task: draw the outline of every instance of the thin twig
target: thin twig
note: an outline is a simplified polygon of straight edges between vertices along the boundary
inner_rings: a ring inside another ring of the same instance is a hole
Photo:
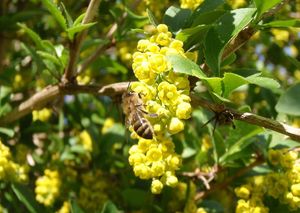
[[[109,48],[114,45],[115,41],[114,42],[113,36],[117,30],[119,26],[123,24],[128,14],[127,12],[124,12],[121,17],[120,21],[118,23],[116,22],[111,26],[105,37],[107,39],[111,41],[108,44],[99,46],[94,52],[93,54],[92,54],[79,65],[77,70],[76,75],[78,75],[82,73],[89,65],[95,61],[102,52],[108,48]],[[137,6],[141,3],[141,0],[135,0],[130,7],[133,10],[135,10]]]
[[[229,177],[225,180],[220,183],[217,183],[213,185],[211,185],[211,187],[209,190],[203,191],[198,192],[195,196],[194,199],[197,201],[214,192],[226,187],[227,186],[233,181],[238,178],[244,175],[248,172],[253,168],[260,165],[265,162],[265,161],[262,156],[258,156],[255,161],[250,164],[247,166],[242,168]]]
[[[83,41],[87,34],[87,30],[84,30],[78,34],[70,44],[69,59],[68,65],[62,78],[62,83],[66,84],[69,83],[73,83],[74,79],[74,75],[76,71],[75,69],[77,60],[79,56],[80,50],[81,45]],[[88,8],[84,18],[82,22],[82,24],[86,24],[90,22],[93,19],[97,12],[99,7],[100,1],[101,0],[91,0],[88,6]]]

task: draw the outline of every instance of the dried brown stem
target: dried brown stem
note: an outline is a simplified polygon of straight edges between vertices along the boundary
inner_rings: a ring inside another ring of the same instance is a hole
[[[242,168],[229,177],[225,180],[220,183],[217,183],[213,185],[211,185],[211,187],[209,190],[203,191],[198,192],[195,196],[194,199],[197,201],[214,192],[224,188],[230,184],[231,182],[240,177],[244,175],[248,172],[253,168],[260,165],[265,162],[262,156],[258,156],[256,160],[247,166]]]

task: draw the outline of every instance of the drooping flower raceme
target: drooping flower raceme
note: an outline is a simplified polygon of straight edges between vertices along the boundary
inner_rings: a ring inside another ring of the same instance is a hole
[[[27,174],[28,170],[28,166],[27,168],[26,165],[20,165],[16,163],[12,160],[12,156],[10,151],[8,147],[3,144],[0,139],[0,181],[4,181],[21,182],[26,182],[28,178]]]
[[[60,190],[61,182],[58,171],[56,170],[51,170],[47,169],[44,171],[44,175],[39,177],[36,181],[35,194],[36,192],[36,200],[46,206],[51,206],[55,201],[59,194]]]
[[[175,147],[170,136],[171,135],[178,133],[184,129],[184,120],[190,118],[192,110],[190,102],[189,92],[190,88],[187,76],[174,72],[171,64],[167,59],[168,53],[175,53],[186,57],[183,48],[183,42],[173,39],[166,25],[161,24],[157,26],[156,33],[148,39],[143,39],[138,42],[137,49],[138,51],[133,54],[133,62],[132,67],[135,75],[139,81],[132,83],[130,89],[139,94],[144,102],[147,113],[151,114],[156,116],[149,116],[145,115],[153,127],[155,136],[153,140],[148,140],[141,138],[132,130],[131,137],[139,139],[138,144],[131,147],[129,151],[129,162],[133,167],[134,174],[142,179],[152,179],[151,191],[155,194],[160,193],[164,185],[175,187],[178,181],[174,171],[178,170],[181,164],[181,157],[175,153]]]

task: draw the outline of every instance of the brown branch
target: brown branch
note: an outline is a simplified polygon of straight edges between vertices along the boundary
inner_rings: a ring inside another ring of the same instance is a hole
[[[288,136],[292,139],[296,141],[300,142],[300,129],[288,125],[278,121],[267,118],[248,112],[240,112],[230,108],[224,108],[224,105],[212,103],[195,95],[192,95],[192,102],[194,106],[201,106],[210,110],[211,110],[216,113],[221,113],[225,110],[233,115],[234,119],[249,123],[255,125],[263,127],[283,134]]]
[[[57,98],[60,93],[59,86],[57,85],[53,85],[55,86],[49,86],[37,93],[27,100],[23,102],[17,107],[9,113],[4,116],[0,119],[0,125],[7,124],[15,121],[32,112],[33,110],[38,109],[43,107],[48,103],[56,98]]]
[[[88,93],[96,95],[105,95],[113,97],[121,94],[126,90],[128,86],[128,82],[120,82],[122,83],[110,84],[105,86],[87,85],[88,86],[82,85],[73,85],[69,84],[63,85],[52,85],[45,88],[28,99],[20,104],[20,105],[7,114],[0,118],[0,125],[6,125],[19,119],[30,113],[34,110],[43,108],[49,103],[53,101],[63,95],[69,94]]]
[[[74,75],[76,70],[75,69],[76,63],[79,56],[80,50],[81,45],[83,41],[87,34],[87,30],[84,30],[78,34],[70,44],[69,56],[69,60],[68,65],[62,78],[62,82],[65,84],[74,82]],[[83,20],[82,23],[83,24],[89,23],[93,19],[97,12],[99,7],[100,1],[101,0],[91,0],[88,6],[87,11]]]
[[[119,83],[111,84],[104,86],[90,85],[86,86],[82,85],[74,85],[70,84],[64,85],[65,84],[59,85],[49,86],[22,103],[16,108],[11,112],[1,118],[0,119],[0,124],[2,125],[10,123],[17,120],[26,115],[30,113],[32,110],[37,109],[44,107],[48,103],[52,101],[56,98],[60,96],[68,94],[87,93],[97,95],[104,95],[112,97],[119,95],[126,91],[128,86],[129,82],[121,82]],[[193,106],[197,107],[200,106],[207,109],[217,113],[221,113],[224,109],[233,114],[234,119],[249,123],[255,125],[263,127],[283,134],[288,136],[292,139],[296,141],[300,142],[300,129],[299,129],[277,121],[247,112],[240,112],[230,108],[224,108],[224,105],[212,103],[193,94],[191,94],[192,102]]]

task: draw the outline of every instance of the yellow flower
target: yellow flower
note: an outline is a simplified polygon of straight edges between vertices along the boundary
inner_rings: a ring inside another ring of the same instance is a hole
[[[157,177],[163,175],[165,172],[165,163],[162,161],[156,161],[158,162],[153,162],[151,167],[151,171],[153,175],[153,176]]]
[[[194,10],[195,9],[201,4],[203,4],[201,3],[205,0],[180,0],[181,4],[181,6],[180,4],[181,8],[186,8]]]
[[[268,158],[271,164],[274,165],[278,165],[280,162],[281,152],[278,150],[270,149],[268,152]]]
[[[158,87],[158,96],[160,100],[161,100],[163,104],[168,105],[172,105],[172,106],[177,104],[178,100],[179,94],[175,85],[169,83],[164,81],[165,82],[160,83]]]
[[[191,116],[192,108],[190,103],[185,102],[181,102],[177,107],[176,112],[176,116],[180,119],[189,119]]]
[[[36,200],[46,206],[51,206],[55,201],[59,194],[59,190],[61,185],[61,183],[58,171],[46,169],[44,172],[44,176],[39,177],[36,181],[35,194],[36,192]]]
[[[228,4],[234,9],[244,6],[247,2],[244,0],[227,0]]]
[[[294,184],[291,186],[291,190],[294,196],[300,196],[300,183],[296,184]]]
[[[170,122],[168,129],[170,133],[171,134],[175,134],[183,130],[184,129],[184,125],[183,121],[182,121],[176,117],[173,117]]]
[[[51,116],[52,112],[51,110],[47,108],[44,108],[40,110],[35,110],[32,112],[33,120],[34,121],[39,120],[43,122],[47,122]]]
[[[102,134],[104,134],[108,133],[109,129],[115,124],[115,122],[113,118],[106,118],[103,124],[102,131],[101,129]]]
[[[89,133],[85,130],[81,132],[79,136],[79,140],[80,144],[82,144],[85,150],[89,152],[91,152],[93,149],[92,139]]]
[[[161,150],[160,150],[157,148],[151,148],[151,150],[150,148],[148,152],[147,150],[146,158],[147,156],[147,161],[151,162],[158,161],[162,159],[162,154]]]
[[[174,187],[178,184],[178,180],[176,176],[172,175],[171,175],[167,177],[166,180],[166,185],[173,187]]]
[[[248,199],[250,195],[251,191],[250,192],[251,187],[248,185],[243,185],[243,186],[236,188],[235,187],[235,191],[234,189],[236,196],[237,194],[237,197],[244,199]]]
[[[245,213],[249,212],[250,213],[250,207],[249,202],[246,201],[242,199],[238,200],[238,203],[236,207],[236,213]]]
[[[151,187],[151,192],[154,194],[160,194],[163,188],[163,186],[162,182],[156,179],[155,178],[152,182]]]
[[[151,168],[148,166],[144,164],[139,164],[135,166],[134,167],[134,171],[135,175],[141,178],[142,179],[148,179],[152,177]]]
[[[63,206],[55,213],[69,213],[71,211],[71,207],[69,202],[68,201],[64,201]]]

